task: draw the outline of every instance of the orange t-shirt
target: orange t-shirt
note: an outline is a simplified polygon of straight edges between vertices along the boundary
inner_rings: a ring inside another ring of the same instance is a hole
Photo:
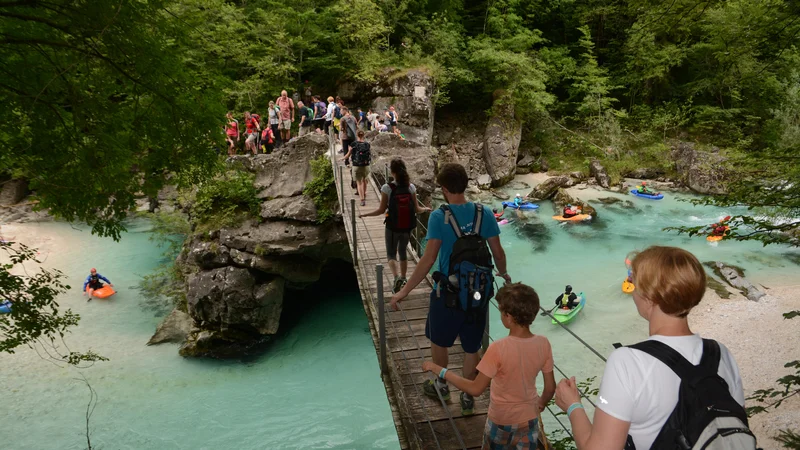
[[[535,383],[538,372],[549,373],[553,371],[553,360],[551,346],[546,337],[535,335],[530,338],[521,338],[508,336],[493,342],[489,347],[476,369],[492,379],[488,418],[497,425],[512,425],[524,423],[537,417],[539,397]]]

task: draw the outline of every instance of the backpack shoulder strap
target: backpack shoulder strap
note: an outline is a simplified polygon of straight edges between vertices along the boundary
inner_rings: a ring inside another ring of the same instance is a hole
[[[683,380],[687,380],[691,379],[692,375],[697,368],[676,351],[669,346],[661,342],[652,340],[647,340],[627,347],[646,353],[656,358],[664,364]]]
[[[454,215],[448,205],[443,205],[439,208],[444,212],[444,222],[450,225],[454,232],[457,238],[462,237],[461,229]]]
[[[475,216],[473,222],[473,234],[480,235],[481,228],[483,215],[483,205],[480,203],[475,203],[476,210],[475,211]]]
[[[714,373],[718,373],[721,355],[721,351],[719,345],[715,340],[707,339],[703,339],[703,351],[699,367]]]

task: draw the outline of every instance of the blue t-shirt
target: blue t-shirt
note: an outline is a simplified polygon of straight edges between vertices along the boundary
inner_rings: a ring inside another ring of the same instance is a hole
[[[438,256],[439,266],[439,272],[447,273],[449,269],[449,260],[453,246],[457,238],[450,224],[444,222],[444,213],[440,208],[431,213],[428,223],[428,228],[427,239],[438,239],[442,241]],[[463,233],[470,232],[473,230],[473,221],[475,217],[475,203],[470,202],[460,205],[448,205],[455,216],[457,222]],[[487,239],[500,235],[500,230],[493,213],[488,207],[484,205],[480,235]]]

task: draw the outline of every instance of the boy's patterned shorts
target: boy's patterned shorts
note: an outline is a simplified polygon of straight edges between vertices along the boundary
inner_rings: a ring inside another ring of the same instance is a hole
[[[536,449],[538,440],[538,418],[533,419],[526,423],[513,425],[497,425],[487,418],[483,438],[482,450],[519,450]]]

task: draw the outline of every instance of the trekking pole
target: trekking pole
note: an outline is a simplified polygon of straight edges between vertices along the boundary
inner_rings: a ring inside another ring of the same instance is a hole
[[[354,266],[358,267],[358,251],[357,246],[356,219],[356,215],[355,198],[350,198],[351,216],[352,229],[353,257],[353,262]]]
[[[379,339],[380,345],[379,352],[381,373],[384,375],[388,374],[388,370],[386,358],[386,338],[385,315],[384,290],[383,275],[383,268],[382,264],[377,264],[376,267],[377,291],[378,311],[379,321]]]
[[[487,304],[485,324],[485,331],[482,338],[481,347],[485,353],[488,348],[489,344],[490,320],[490,309]]]

